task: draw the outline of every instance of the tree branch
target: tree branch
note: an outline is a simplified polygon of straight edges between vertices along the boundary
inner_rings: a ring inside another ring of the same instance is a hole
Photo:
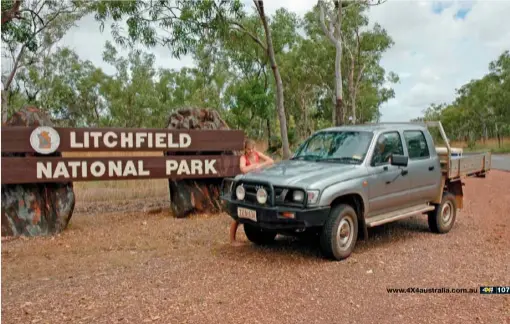
[[[342,9],[346,3],[338,0],[336,0],[335,3],[335,4],[337,11],[337,27],[336,25],[337,31],[337,37],[340,38],[341,36],[341,29],[343,18]]]
[[[319,1],[320,15],[320,23],[324,33],[330,40],[333,44],[336,44],[337,40],[334,38],[333,34],[329,31],[328,30],[325,23],[325,15],[324,10],[325,12],[323,0]]]
[[[267,51],[267,47],[264,44],[259,38],[244,27],[241,23],[235,22],[231,22],[231,24],[236,26],[245,33],[253,40],[265,50],[263,51]]]
[[[364,63],[358,75],[358,77],[356,81],[355,90],[357,91],[359,89],[359,85],[362,77],[363,75],[363,73],[366,67],[366,63],[365,65]]]
[[[344,48],[345,47],[349,53],[352,61],[353,59],[354,61],[354,56],[350,45],[348,43],[343,36],[344,35],[340,35],[342,40],[342,44]]]
[[[366,5],[371,6],[375,6],[380,5],[388,1],[386,0],[374,0],[372,4],[372,1],[370,0],[361,0],[360,2]]]
[[[24,52],[24,50],[26,46],[24,45],[23,45],[14,62],[14,65],[12,70],[8,78],[4,87],[4,90],[8,91],[16,73],[19,65],[20,60]]]
[[[44,22],[42,18],[41,18],[39,14],[42,8],[37,12],[36,12],[33,10],[28,8],[20,11],[21,12],[27,12],[31,14],[32,18],[34,19],[34,16],[40,20],[38,21],[42,24],[44,24]],[[35,19],[34,21],[33,19],[33,21],[35,25]]]

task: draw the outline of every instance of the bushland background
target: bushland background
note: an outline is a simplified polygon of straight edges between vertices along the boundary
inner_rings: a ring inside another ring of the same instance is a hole
[[[168,185],[166,180],[75,182],[77,209],[66,231],[57,237],[25,239],[2,242],[2,320],[6,323],[186,322],[191,323],[264,322],[295,323],[297,318],[306,323],[345,321],[370,324],[376,318],[385,323],[478,322],[482,323],[505,322],[510,318],[510,299],[506,296],[454,295],[449,294],[389,295],[385,288],[430,287],[472,288],[482,285],[506,285],[508,281],[510,184],[510,173],[492,170],[486,179],[467,179],[465,190],[465,206],[448,236],[434,235],[427,228],[426,219],[416,217],[370,230],[370,239],[359,243],[352,257],[346,262],[334,263],[322,260],[314,247],[280,239],[273,248],[258,248],[248,244],[236,249],[228,246],[229,215],[193,215],[186,219],[174,219],[168,215]],[[395,45],[391,35],[380,25],[369,26],[368,12],[375,1],[321,1],[307,14],[299,16],[283,8],[270,15],[263,10],[264,1],[108,1],[2,0],[2,122],[24,105],[33,105],[48,112],[57,126],[86,127],[165,127],[170,113],[182,107],[215,108],[233,129],[242,129],[263,150],[277,158],[287,158],[297,145],[314,131],[328,126],[381,121],[381,106],[395,96],[393,88],[400,76],[381,67],[381,56]],[[510,152],[510,53],[507,49],[487,63],[487,74],[458,88],[452,101],[423,107],[422,120],[441,120],[453,145],[471,151]],[[103,58],[115,71],[108,74],[58,42],[84,16],[93,14],[98,27],[110,23],[114,42],[105,44]],[[174,58],[191,53],[196,67],[178,69],[156,68],[153,47],[163,45]],[[120,47],[130,49],[127,57],[119,54]],[[145,210],[153,204],[161,209],[153,213]],[[240,230],[240,241],[247,241]]]
[[[381,119],[380,107],[395,96],[392,86],[400,81],[398,75],[383,68],[380,63],[383,54],[395,45],[391,36],[380,24],[371,25],[367,14],[371,5],[385,6],[375,1],[336,2],[320,0],[310,12],[300,16],[282,7],[271,15],[265,14],[263,1],[200,1],[198,5],[192,2],[80,1],[73,2],[36,0],[24,1],[2,1],[2,121],[24,105],[33,105],[48,112],[57,126],[84,127],[166,127],[169,113],[183,107],[203,107],[217,110],[231,128],[245,130],[246,136],[257,140],[259,148],[278,158],[287,158],[300,142],[316,130],[334,125],[375,122]],[[487,64],[487,74],[481,78],[467,82],[456,90],[456,98],[452,101],[423,107],[423,116],[415,120],[440,120],[454,146],[463,147],[469,151],[487,149],[498,153],[510,152],[510,53],[507,49]],[[60,41],[77,22],[87,15],[94,15],[98,28],[110,23],[114,42],[105,43],[102,59],[116,71],[108,74],[89,61],[83,60],[71,49],[60,45]],[[164,195],[165,181],[76,183],[78,199],[93,200],[108,200],[122,197]],[[195,64],[193,68],[170,69],[155,67],[154,46],[166,46],[169,55],[178,58],[190,53]],[[119,48],[130,50],[127,57],[119,55]]]

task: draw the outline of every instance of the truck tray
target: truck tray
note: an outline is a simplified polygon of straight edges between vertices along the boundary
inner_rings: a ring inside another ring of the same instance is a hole
[[[453,156],[448,159],[450,160],[445,160],[446,156],[442,156],[441,161],[441,166],[443,173],[445,173],[449,179],[459,178],[473,176],[483,176],[491,167],[491,152],[484,152],[482,153],[465,153],[461,156]]]

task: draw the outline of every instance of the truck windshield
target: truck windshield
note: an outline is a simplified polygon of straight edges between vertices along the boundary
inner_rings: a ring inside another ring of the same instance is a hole
[[[301,145],[292,159],[295,160],[312,160],[317,162],[324,161],[332,161],[342,163],[361,164],[365,158],[369,146],[373,136],[373,132],[361,131],[329,131],[327,132],[320,132],[311,136]]]

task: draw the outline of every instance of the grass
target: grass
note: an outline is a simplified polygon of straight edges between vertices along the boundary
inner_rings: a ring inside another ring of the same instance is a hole
[[[463,148],[467,152],[490,151],[493,153],[510,153],[510,138],[506,137],[508,138],[503,138],[501,143],[501,147],[499,147],[498,142],[496,138],[492,138],[484,142],[484,141],[480,140],[476,142],[474,146],[470,148],[466,142],[462,141],[455,141],[450,144],[454,147],[459,147]]]

